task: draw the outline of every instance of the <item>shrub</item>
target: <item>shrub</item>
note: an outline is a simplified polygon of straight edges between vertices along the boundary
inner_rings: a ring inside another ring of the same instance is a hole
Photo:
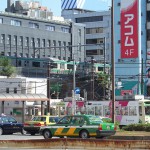
[[[131,124],[123,127],[122,129],[126,131],[150,131],[150,124],[144,124],[138,123],[140,124]]]

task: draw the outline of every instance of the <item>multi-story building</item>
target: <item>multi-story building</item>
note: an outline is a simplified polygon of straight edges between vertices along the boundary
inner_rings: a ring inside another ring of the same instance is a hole
[[[25,8],[27,7],[27,3],[26,5],[20,1],[16,1],[17,5],[14,5],[13,1],[8,0],[7,12],[1,12],[0,15],[0,52],[1,56],[6,56],[12,59],[12,63],[17,67],[39,67],[43,68],[44,64],[43,59],[49,57],[56,58],[60,60],[66,60],[66,61],[74,59],[76,61],[84,62],[85,58],[85,50],[84,45],[84,39],[85,26],[82,24],[78,24],[70,21],[66,21],[61,17],[54,17],[53,15],[49,15],[52,17],[43,17],[34,15],[29,12],[32,11],[44,11],[46,10],[41,10],[42,6],[38,9],[39,3],[35,2],[35,5],[32,1],[32,9],[29,7],[31,2],[30,2],[27,11]],[[26,10],[27,13],[27,14],[22,13]]]
[[[149,24],[148,20],[149,16],[146,12],[150,7],[149,2],[148,4],[146,0],[115,0],[113,6],[114,14],[113,18],[114,22],[114,42],[115,64],[115,70],[116,82],[119,82],[120,89],[120,93],[119,94],[129,93],[130,94],[140,94],[149,95],[146,90],[144,90],[147,80],[147,67],[150,65],[147,63],[149,59],[148,53],[149,55],[149,38],[148,40],[149,34],[147,31],[149,31],[145,28],[149,28]]]
[[[106,11],[99,12],[81,9],[77,8],[79,9],[73,8],[75,9],[70,9],[64,8],[66,9],[62,9],[61,15],[66,19],[70,19],[75,22],[85,24],[86,27],[85,32],[85,40],[86,58],[88,62],[91,58],[91,55],[97,62],[101,62],[110,63],[111,61],[111,12],[110,10]]]

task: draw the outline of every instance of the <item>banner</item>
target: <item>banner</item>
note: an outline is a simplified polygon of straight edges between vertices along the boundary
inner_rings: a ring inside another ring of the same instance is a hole
[[[137,58],[138,56],[138,0],[121,0],[121,33],[121,58]]]

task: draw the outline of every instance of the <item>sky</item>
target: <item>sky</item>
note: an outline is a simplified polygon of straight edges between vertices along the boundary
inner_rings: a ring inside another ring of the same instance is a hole
[[[85,0],[85,5],[84,3],[83,9],[93,10],[98,11],[108,10],[110,8],[111,4],[111,0]],[[55,16],[60,16],[61,14],[61,0],[23,0],[26,1],[38,1],[43,5],[41,6],[46,6],[48,9],[52,11]],[[7,0],[0,0],[0,11],[4,11],[7,5]]]

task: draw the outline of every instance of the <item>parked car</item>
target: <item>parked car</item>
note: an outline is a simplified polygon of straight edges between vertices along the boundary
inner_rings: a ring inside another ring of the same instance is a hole
[[[24,130],[28,133],[32,135],[36,135],[34,134],[39,133],[40,128],[43,126],[47,126],[52,124],[56,124],[59,120],[60,118],[58,116],[54,116],[45,115],[41,116],[34,116],[30,121],[26,121],[24,124]]]
[[[24,134],[23,125],[23,123],[16,122],[18,121],[14,118],[10,116],[0,116],[0,135],[5,134],[11,134],[19,132],[23,134]]]
[[[70,137],[79,137],[83,139],[89,138],[92,137],[101,138],[109,136],[114,135],[116,131],[114,130],[116,129],[113,123],[106,123],[102,121],[99,117],[91,115],[72,115],[68,116],[64,116],[60,121],[55,124],[48,126],[42,127],[40,130],[40,134],[44,136],[45,139],[48,139],[54,137],[61,137],[65,136]]]

